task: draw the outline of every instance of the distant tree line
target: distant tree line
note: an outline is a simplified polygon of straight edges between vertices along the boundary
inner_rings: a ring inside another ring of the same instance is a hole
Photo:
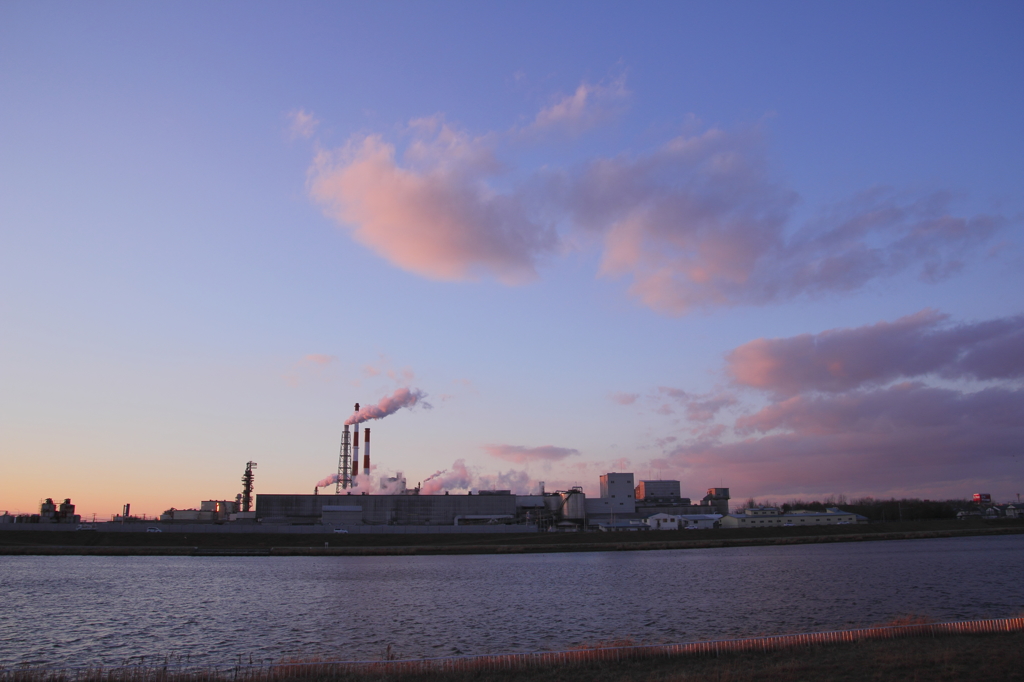
[[[845,511],[862,515],[872,521],[906,521],[936,519],[955,519],[958,511],[983,511],[983,507],[967,500],[925,500],[914,498],[891,499],[886,500],[869,497],[849,500],[843,495],[826,497],[823,501],[810,501],[794,499],[780,505],[770,501],[758,502],[751,498],[740,509],[757,506],[769,506],[780,507],[784,513],[795,510],[824,511],[830,507],[838,507]]]

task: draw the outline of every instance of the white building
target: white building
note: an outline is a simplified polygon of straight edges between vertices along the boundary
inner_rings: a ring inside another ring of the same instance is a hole
[[[739,513],[723,517],[720,523],[722,528],[748,528],[812,526],[847,524],[857,524],[857,515],[851,512],[845,512],[835,507],[829,508],[824,512],[819,512],[804,510],[795,510],[784,514],[778,507],[755,507],[746,509]]]
[[[636,510],[634,492],[634,473],[608,473],[600,477],[600,498],[596,499],[589,498],[585,499],[586,515],[595,514],[599,515],[610,514],[633,514]]]
[[[665,513],[658,513],[650,516],[645,519],[646,524],[653,530],[709,529],[718,527],[718,523],[723,517],[719,514],[693,514],[677,515]]]

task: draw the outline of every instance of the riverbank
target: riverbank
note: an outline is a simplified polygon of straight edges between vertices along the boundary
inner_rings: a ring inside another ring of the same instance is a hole
[[[970,522],[952,521],[931,521],[808,528],[723,529],[692,531],[655,531],[624,533],[572,533],[429,535],[318,534],[230,533],[105,533],[90,531],[0,531],[0,555],[201,556],[360,556],[466,554],[514,554],[556,552],[632,551],[853,542],[1024,534],[1024,520],[979,521]]]
[[[548,653],[399,661],[384,656],[377,662],[285,661],[263,665],[239,665],[221,668],[180,667],[173,660],[103,669],[0,668],[0,682],[372,682],[497,681],[537,682],[586,680],[632,682],[699,680],[740,682],[769,679],[781,682],[812,680],[851,681],[996,679],[1005,681],[1024,680],[1024,618],[948,623],[916,623],[831,632],[657,646],[609,645]]]

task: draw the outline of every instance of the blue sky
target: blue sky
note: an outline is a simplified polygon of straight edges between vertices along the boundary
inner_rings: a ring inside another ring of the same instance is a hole
[[[354,402],[373,403],[403,386],[423,390],[434,409],[403,410],[373,425],[376,465],[419,482],[438,470],[446,488],[582,484],[595,495],[598,474],[614,468],[679,479],[689,496],[723,483],[744,499],[842,494],[961,496],[984,490],[1006,500],[1021,491],[1022,203],[1024,12],[1018,3],[562,3],[303,3],[5,4],[0,12],[0,292],[0,509],[32,511],[41,497],[72,497],[87,514],[108,515],[126,501],[147,514],[235,495],[245,461],[259,461],[257,492],[305,492],[335,468],[340,427]],[[861,372],[838,388],[812,377],[796,387],[754,367],[791,367],[789,339],[832,331],[812,347],[839,348],[824,372]],[[893,417],[892,398],[919,408],[913,416]]]

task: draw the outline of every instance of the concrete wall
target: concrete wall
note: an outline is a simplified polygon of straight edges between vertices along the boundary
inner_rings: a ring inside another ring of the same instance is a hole
[[[453,525],[457,516],[516,515],[516,496],[512,495],[275,495],[260,494],[256,500],[256,517],[266,523],[319,523],[323,517],[323,506],[357,506],[362,508],[362,523],[372,525],[432,525],[436,526]],[[349,521],[349,513],[345,512],[345,522]],[[338,512],[327,512],[331,517]]]

